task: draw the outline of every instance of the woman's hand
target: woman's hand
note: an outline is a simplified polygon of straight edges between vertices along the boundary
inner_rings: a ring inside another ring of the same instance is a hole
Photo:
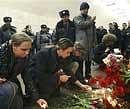
[[[87,85],[81,85],[81,89],[85,91],[92,91],[92,90],[91,86]]]
[[[39,99],[36,101],[39,106],[44,109],[48,108],[48,106],[47,102],[43,99]]]
[[[68,81],[68,79],[72,76],[64,75],[60,75],[60,81],[64,83]]]

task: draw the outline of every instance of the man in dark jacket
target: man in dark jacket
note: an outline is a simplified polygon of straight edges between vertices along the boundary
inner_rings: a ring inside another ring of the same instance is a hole
[[[11,25],[12,19],[11,17],[4,17],[3,20],[5,24],[1,26],[0,31],[0,45],[11,39],[11,34],[12,36],[15,32],[16,34],[16,27]]]
[[[73,42],[75,42],[75,26],[73,22],[69,19],[70,14],[68,10],[63,10],[59,12],[59,14],[61,18],[61,20],[57,23],[56,27],[56,31],[54,32],[56,32],[54,36],[55,38],[56,43],[59,39],[65,37],[63,38],[68,38]]]
[[[107,35],[107,30],[102,26],[100,26],[96,29],[97,41],[98,44],[101,43],[102,38],[106,33]]]
[[[45,100],[41,99],[39,99],[39,96],[35,88],[34,87],[31,77],[32,76],[28,73],[27,72],[27,67],[28,59],[27,54],[28,56],[31,47],[32,41],[30,37],[26,34],[22,33],[16,33],[18,34],[14,34],[11,39],[11,42],[5,43],[0,47],[0,108],[3,109],[23,109],[23,105],[22,98],[20,95],[21,93],[21,89],[20,84],[17,78],[17,75],[20,73],[24,81],[26,87],[29,89],[33,99],[34,99],[41,107],[43,103],[46,107],[47,105],[47,104]],[[17,87],[18,85],[18,89]]]
[[[116,43],[115,41],[114,47],[117,48],[121,49],[122,46],[121,43],[123,39],[121,34],[121,30],[117,27],[119,27],[117,23],[118,22],[113,22],[113,31],[111,31],[111,34],[114,34],[117,38]]]

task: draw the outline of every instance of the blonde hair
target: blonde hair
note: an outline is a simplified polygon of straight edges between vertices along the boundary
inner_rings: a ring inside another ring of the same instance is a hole
[[[26,42],[31,42],[32,44],[32,38],[31,40],[30,35],[29,37],[26,33],[22,32],[20,33],[16,33],[11,36],[11,44],[15,45],[13,46],[18,46],[23,42],[28,41]]]
[[[117,38],[114,34],[107,33],[109,34],[105,34],[102,39],[102,42],[106,44],[110,42],[114,42],[118,39]]]

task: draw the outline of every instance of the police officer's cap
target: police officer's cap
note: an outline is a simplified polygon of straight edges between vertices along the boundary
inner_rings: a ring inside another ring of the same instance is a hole
[[[5,22],[12,22],[12,18],[10,17],[4,17],[3,20]]]
[[[41,28],[47,28],[47,25],[43,24],[42,23]]]
[[[67,10],[63,10],[59,12],[60,17],[63,18],[61,17],[68,15],[66,16],[70,16],[69,11]]]
[[[31,28],[31,25],[26,25],[25,29],[30,28]]]
[[[60,39],[59,39],[57,43],[58,47],[58,48],[65,49],[69,47],[73,47],[73,43],[70,39],[66,38],[62,38]]]

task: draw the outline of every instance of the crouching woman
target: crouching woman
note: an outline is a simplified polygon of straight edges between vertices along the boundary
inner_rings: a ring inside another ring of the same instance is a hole
[[[20,83],[18,82],[17,75],[20,73],[24,81],[25,85],[30,91],[32,96],[41,107],[43,103],[47,108],[47,103],[44,99],[40,99],[38,94],[34,86],[32,81],[31,76],[27,71],[28,56],[32,43],[32,41],[28,35],[23,33],[18,33],[14,34],[9,42],[3,44],[0,48],[0,109],[23,109],[23,103],[22,99]]]

